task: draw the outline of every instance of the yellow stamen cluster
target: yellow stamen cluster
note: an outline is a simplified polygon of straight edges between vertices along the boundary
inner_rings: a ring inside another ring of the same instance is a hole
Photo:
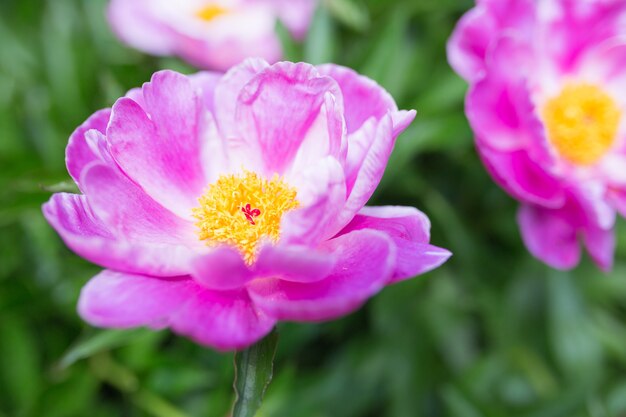
[[[621,112],[615,100],[599,87],[593,84],[580,83],[566,85],[562,90],[559,95],[549,100],[545,105],[542,112],[542,116],[549,140],[559,154],[565,159],[577,165],[592,165],[602,158],[612,146],[618,132],[621,116]]]
[[[202,20],[208,22],[214,19],[227,13],[228,11],[227,9],[216,4],[210,4],[204,7],[203,7],[196,12],[196,16]]]
[[[200,240],[206,240],[209,245],[227,244],[238,248],[248,264],[252,264],[256,256],[257,245],[263,238],[277,243],[280,235],[280,225],[282,217],[285,213],[298,207],[299,203],[296,199],[296,190],[276,175],[269,180],[249,171],[239,175],[223,175],[214,183],[210,185],[204,195],[199,198],[200,206],[193,209],[193,215],[197,222],[198,232]]]

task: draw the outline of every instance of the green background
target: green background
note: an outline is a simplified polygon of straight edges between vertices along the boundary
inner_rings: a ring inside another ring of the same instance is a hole
[[[619,243],[615,271],[609,275],[598,272],[587,258],[573,274],[552,272],[530,256],[521,243],[515,220],[516,203],[492,182],[477,159],[463,109],[464,84],[446,64],[445,44],[457,19],[473,4],[467,0],[328,0],[318,12],[306,43],[297,45],[284,36],[288,59],[318,63],[332,61],[354,68],[378,81],[393,94],[401,108],[417,108],[418,118],[400,138],[382,184],[370,204],[400,204],[420,207],[433,222],[433,242],[456,253],[445,266],[424,276],[387,288],[353,315],[325,324],[281,324],[275,376],[260,415],[275,417],[405,417],[409,416],[494,417],[589,417],[626,416],[626,228],[623,219],[618,224]],[[109,106],[125,91],[148,80],[154,71],[165,68],[194,72],[179,60],[154,58],[123,47],[112,35],[104,19],[105,0],[0,0],[0,417],[127,416],[226,416],[232,403],[232,354],[218,354],[167,332],[94,330],[79,320],[75,311],[79,288],[100,269],[71,254],[41,216],[40,207],[57,184],[69,179],[64,166],[64,148],[71,131],[96,110]]]

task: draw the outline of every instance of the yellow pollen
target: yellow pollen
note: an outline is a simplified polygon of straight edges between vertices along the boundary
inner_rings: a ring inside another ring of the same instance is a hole
[[[227,13],[228,11],[227,9],[218,5],[214,4],[210,4],[200,9],[195,13],[198,18],[207,22],[211,21],[214,19]]]
[[[579,83],[566,85],[559,95],[549,100],[545,105],[542,112],[542,117],[546,128],[548,139],[562,157],[575,164],[582,165],[592,165],[604,156],[614,143],[618,130],[622,114],[615,100],[599,87],[592,84]]]
[[[198,233],[200,240],[206,240],[209,245],[227,244],[236,247],[242,254],[248,264],[252,264],[256,258],[257,246],[263,238],[276,243],[279,239],[281,219],[285,213],[298,207],[299,203],[296,199],[296,190],[275,174],[269,181],[253,172],[246,171],[239,175],[221,175],[216,182],[210,185],[204,195],[199,198],[200,206],[192,210],[193,216],[197,221]]]

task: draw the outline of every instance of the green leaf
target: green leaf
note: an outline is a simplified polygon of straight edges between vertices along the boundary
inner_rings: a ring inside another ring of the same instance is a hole
[[[79,360],[90,357],[98,353],[129,344],[131,342],[136,339],[149,336],[153,331],[148,329],[140,328],[131,330],[105,330],[98,333],[94,336],[79,342],[72,347],[63,357],[59,363],[60,368],[67,368]]]
[[[273,363],[276,350],[278,336],[275,330],[259,342],[245,350],[235,354],[235,378],[234,387],[236,395],[236,399],[233,412],[233,417],[253,417],[260,406],[264,395],[273,375]]]

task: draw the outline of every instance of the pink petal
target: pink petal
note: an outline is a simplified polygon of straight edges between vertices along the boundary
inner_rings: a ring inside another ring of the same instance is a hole
[[[182,308],[171,319],[171,326],[174,331],[190,338],[198,343],[216,348],[224,351],[229,350],[242,349],[260,340],[271,331],[276,324],[276,320],[255,307],[246,291],[218,291],[202,290],[195,293]]]
[[[215,94],[215,112],[217,121],[220,131],[224,137],[229,137],[236,136],[238,132],[237,124],[235,120],[235,116],[237,104],[237,100],[244,86],[254,78],[260,72],[269,67],[268,63],[262,59],[250,58],[240,64],[235,66],[226,73],[219,82],[216,87]]]
[[[325,64],[317,67],[320,74],[328,76],[334,79],[339,85],[343,96],[345,107],[345,117],[348,133],[351,133],[359,129],[371,116],[379,120],[389,112],[394,112],[398,110],[397,105],[389,93],[374,81],[366,77],[359,74],[351,69],[333,64]]]
[[[418,210],[410,207],[386,206],[388,207],[364,207],[339,234],[344,234],[356,230],[370,229],[383,232],[392,239],[396,246],[396,263],[391,283],[395,282],[427,272],[436,268],[443,264],[452,255],[449,251],[428,244],[430,237],[430,222],[427,216]]]
[[[297,199],[300,204],[299,208],[284,214],[281,225],[281,242],[288,244],[303,245],[314,245],[335,235],[340,228],[337,222],[338,215],[346,199],[346,190],[343,169],[337,160],[332,157],[328,157],[305,169],[297,175],[286,179],[298,190]]]
[[[477,81],[484,76],[487,51],[497,24],[492,14],[484,7],[478,6],[467,13],[462,17],[448,42],[447,49],[449,63],[459,75],[469,82]]]
[[[291,165],[298,151],[307,139],[319,141],[315,151],[326,150],[324,155],[341,156],[342,147],[342,119],[343,105],[339,88],[331,78],[320,76],[315,67],[302,63],[297,64],[282,62],[267,68],[251,80],[244,88],[239,98],[236,116],[243,138],[252,149],[259,149],[267,173],[284,173]],[[325,113],[326,120],[320,124],[316,124],[321,112]],[[313,137],[308,135],[312,127],[323,127],[315,130]]]
[[[71,249],[82,257],[101,266],[131,273],[147,273],[158,276],[174,276],[185,274],[189,269],[189,264],[192,253],[189,249],[179,244],[170,244],[149,240],[130,241],[117,237],[100,220],[96,218],[88,204],[86,196],[62,193],[53,195],[51,199],[43,206],[43,213],[47,220]]]
[[[369,199],[380,182],[395,142],[391,117],[387,114],[375,126],[369,122],[360,130],[352,134],[349,139],[348,158],[346,170],[347,180],[352,179],[352,186],[348,188],[349,196],[337,220],[337,224],[341,227],[347,224]]]
[[[534,105],[530,99],[530,92],[524,80],[499,79],[495,76],[481,80],[471,88],[466,99],[466,114],[477,137],[481,138],[481,143],[494,149],[510,151],[517,150],[530,145],[545,143],[542,126],[535,114]]]
[[[251,270],[246,265],[240,253],[237,250],[226,246],[215,248],[208,253],[199,256],[191,262],[191,274],[195,281],[208,289],[219,290],[228,290],[241,288],[250,280],[254,277]]]
[[[585,54],[603,42],[620,36],[623,32],[623,22],[626,15],[626,5],[620,0],[595,0],[583,2],[568,0],[558,0],[552,4],[547,13],[543,13],[543,19],[546,27],[545,36],[551,40],[544,45],[551,60],[558,64],[560,72],[571,73],[577,68]]]
[[[104,109],[95,113],[91,116],[71,134],[66,150],[66,163],[68,171],[76,183],[80,186],[79,180],[82,171],[90,162],[101,160],[97,145],[87,139],[86,135],[91,129],[104,134],[110,117],[111,109]]]
[[[271,316],[281,320],[313,321],[328,320],[348,313],[356,309],[370,297],[379,291],[390,279],[395,261],[394,245],[384,233],[370,230],[359,230],[339,237],[328,242],[324,248],[334,253],[338,261],[333,271],[328,277],[320,281],[309,283],[290,282],[277,279],[255,280],[250,285],[250,295],[257,306]]]
[[[85,169],[81,178],[81,182],[90,205],[96,215],[116,236],[126,240],[151,239],[166,244],[182,244],[186,241],[193,242],[197,241],[193,224],[178,217],[158,204],[143,192],[139,187],[107,165],[96,162]]]
[[[188,337],[201,344],[224,350],[244,348],[261,338],[273,328],[275,321],[255,309],[246,293],[242,291],[210,291],[196,284],[193,280],[184,278],[172,279],[161,279],[140,275],[131,275],[108,271],[103,271],[89,282],[83,289],[79,302],[79,314],[87,321],[96,326],[125,328],[130,327],[146,326],[157,329],[169,327],[174,331]]]
[[[485,166],[496,182],[514,197],[525,202],[556,208],[561,207],[565,200],[565,191],[563,183],[548,173],[538,164],[531,159],[525,151],[504,152],[493,150],[487,147],[478,145],[478,150]]]
[[[109,270],[104,270],[89,281],[82,290],[79,300],[78,309],[80,316],[90,324],[101,327],[127,328],[131,327],[146,326],[157,329],[168,327],[171,323],[171,317],[195,295],[201,288],[188,279],[173,278],[169,279],[163,279],[139,275],[126,274]]]
[[[558,269],[570,269],[576,266],[580,259],[581,252],[579,243],[577,239],[577,230],[567,219],[566,214],[555,210],[546,209],[536,206],[524,205],[519,209],[518,220],[523,240],[530,252],[536,257],[551,266]]]
[[[120,99],[115,103],[107,133],[112,154],[125,173],[141,186],[147,193],[164,206],[182,217],[189,217],[191,208],[197,205],[197,199],[207,184],[200,161],[200,144],[198,126],[199,100],[193,89],[190,81],[182,75],[169,71],[162,71],[154,75],[151,82],[144,85],[143,92],[147,114],[138,104],[127,98]]]
[[[308,246],[288,245],[285,246],[265,245],[259,252],[257,259],[254,265],[254,272],[256,277],[280,278],[282,280],[297,282],[311,282],[320,280],[327,277],[336,264],[337,260],[334,254],[312,249]]]

